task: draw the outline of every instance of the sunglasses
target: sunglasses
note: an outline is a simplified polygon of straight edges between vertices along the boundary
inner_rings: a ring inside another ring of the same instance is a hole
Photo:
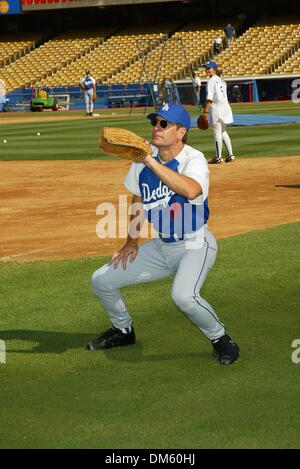
[[[169,124],[168,121],[164,120],[165,119],[159,120],[156,118],[152,118],[151,120],[151,124],[154,128],[158,123],[160,127],[164,129],[167,128],[168,124]]]

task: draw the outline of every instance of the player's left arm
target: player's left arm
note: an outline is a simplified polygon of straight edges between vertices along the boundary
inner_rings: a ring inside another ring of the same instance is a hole
[[[172,169],[165,166],[156,160],[151,156],[147,156],[145,159],[145,163],[156,175],[161,181],[173,191],[178,194],[183,196],[190,200],[192,200],[202,194],[202,189],[200,184],[194,179],[190,177],[180,174]]]
[[[212,101],[211,100],[207,100],[203,111],[204,113],[208,113],[212,105]]]

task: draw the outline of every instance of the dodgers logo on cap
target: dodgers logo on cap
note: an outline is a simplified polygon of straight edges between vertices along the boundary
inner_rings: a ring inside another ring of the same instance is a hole
[[[148,115],[146,118],[151,119],[154,117],[159,116],[165,119],[169,122],[182,125],[184,127],[189,130],[191,126],[191,119],[189,113],[182,106],[178,104],[166,103],[159,109],[155,112]]]
[[[210,61],[206,62],[203,66],[203,67],[208,68],[212,68],[216,70],[218,69],[218,66],[216,62],[212,61]]]

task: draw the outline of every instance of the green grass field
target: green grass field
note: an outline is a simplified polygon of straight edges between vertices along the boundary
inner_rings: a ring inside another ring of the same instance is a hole
[[[300,116],[300,105],[296,103],[290,102],[292,101],[286,102],[281,102],[275,101],[277,102],[261,102],[250,104],[232,104],[233,113],[237,113],[239,114],[243,113],[252,114],[266,114],[279,115]]]
[[[105,111],[108,116],[115,111],[119,117],[110,119],[100,118],[89,119],[83,116],[81,120],[73,120],[50,122],[42,120],[50,113],[39,114],[40,122],[36,123],[26,123],[26,117],[33,115],[28,112],[24,117],[24,123],[2,125],[0,116],[0,160],[77,160],[110,158],[100,152],[98,146],[99,131],[102,126],[116,126],[128,128],[149,139],[151,135],[151,128],[145,115],[137,115],[137,113],[143,113],[143,109],[138,109],[130,116],[121,117],[125,110]],[[234,127],[229,129],[233,144],[234,152],[238,157],[283,156],[299,155],[300,151],[299,134],[299,124],[286,124],[251,127]],[[289,115],[300,115],[300,106],[293,103],[262,103],[252,105],[240,104],[233,107],[233,113],[267,113]],[[206,158],[211,158],[214,154],[214,145],[212,131],[203,132],[196,129],[191,129],[188,143],[204,152]],[[197,115],[200,111],[195,107],[189,107],[190,115]],[[2,140],[8,141],[5,145]],[[38,131],[41,135],[37,136]]]
[[[300,448],[300,418],[299,396],[300,382],[300,366],[291,361],[293,339],[300,339],[299,312],[299,246],[300,222],[255,232],[219,241],[219,252],[216,264],[206,282],[202,294],[214,307],[241,348],[241,360],[229,367],[222,367],[212,356],[210,343],[184,316],[173,303],[170,297],[172,279],[124,289],[124,294],[133,316],[138,340],[135,346],[93,353],[85,349],[85,343],[111,324],[90,290],[90,275],[107,259],[98,257],[72,260],[0,263],[0,339],[5,340],[7,348],[6,363],[0,363],[1,400],[0,413],[0,448],[263,448]],[[149,138],[151,129],[142,109],[136,109],[129,118],[127,110],[97,111],[110,116],[115,111],[119,117],[46,122],[47,113],[39,114],[40,122],[31,123],[25,119],[33,114],[26,113],[21,124],[2,124],[1,119],[16,115],[0,114],[0,160],[69,160],[108,159],[98,149],[99,129],[104,125],[125,127]],[[299,124],[249,127],[234,127],[229,130],[237,157],[252,157],[300,155]],[[233,104],[233,113],[267,113],[287,115],[300,115],[300,105],[285,103]],[[213,133],[191,129],[188,143],[201,150],[208,159],[214,154]],[[190,115],[197,115],[199,111],[196,107],[189,107]]]
[[[230,238],[219,242],[220,249],[215,268],[211,271],[202,294],[212,303],[241,349],[241,359],[230,367],[223,367],[212,357],[210,344],[176,307],[170,298],[171,279],[146,285],[127,287],[124,292],[134,319],[137,335],[137,345],[126,348],[114,349],[103,352],[90,352],[84,348],[90,338],[109,325],[108,319],[90,291],[90,276],[105,258],[88,258],[83,260],[0,264],[1,277],[0,288],[1,295],[0,314],[2,331],[0,337],[7,342],[7,364],[0,364],[1,393],[0,422],[0,448],[275,448],[299,448],[300,418],[299,396],[300,380],[300,366],[291,362],[292,340],[300,338],[299,315],[299,285],[296,281],[298,268],[300,224],[296,223]]]

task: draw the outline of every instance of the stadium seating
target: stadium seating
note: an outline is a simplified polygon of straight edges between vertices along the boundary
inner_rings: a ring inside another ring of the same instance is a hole
[[[61,34],[43,44],[39,47],[0,70],[0,78],[5,81],[7,90],[10,91],[19,87],[35,85],[39,85],[49,76],[56,72],[60,69],[67,66],[77,59],[90,51],[103,42],[108,32],[106,28],[99,30],[89,30],[88,33],[79,30]]]
[[[140,60],[133,63],[124,70],[108,79],[112,83],[123,82],[121,83],[155,81],[161,82],[166,77],[173,79],[178,79],[187,76],[191,76],[191,68],[198,65],[208,58],[212,50],[215,37],[219,36],[224,37],[223,28],[211,25],[195,23],[190,23],[181,30],[176,32],[167,41],[163,41],[158,46],[148,53],[144,67]]]
[[[273,73],[280,74],[295,74],[295,73],[299,74],[300,72],[300,46],[299,49],[293,54],[284,62],[276,69],[275,69]]]
[[[99,83],[114,83],[112,77],[119,72],[129,67],[135,61],[139,62],[139,54],[145,54],[158,45],[177,25],[173,24],[159,24],[154,27],[150,26],[142,31],[136,27],[129,27],[109,38],[98,47],[83,56],[75,61],[66,68],[60,70],[52,76],[41,81],[41,85],[54,87],[61,84],[70,85],[78,83],[86,68],[91,69],[92,74]]]
[[[166,77],[172,80],[191,77],[192,70],[198,69],[200,76],[205,77],[205,72],[202,65],[205,60],[212,57],[217,61],[225,77],[233,77],[295,73],[300,72],[300,21],[295,18],[271,18],[268,23],[258,23],[250,28],[221,53],[213,57],[213,41],[218,36],[224,39],[224,21],[211,24],[194,22],[180,28],[177,23],[158,24],[139,27],[128,27],[118,32],[110,27],[68,31],[47,40],[39,33],[36,37],[25,35],[12,39],[0,37],[0,79],[4,80],[8,92],[21,88],[35,85],[45,87],[77,86],[86,69],[90,69],[98,84],[110,85],[134,83],[161,82]]]
[[[224,77],[247,76],[252,76],[266,74],[271,74],[299,46],[300,40],[300,23],[286,19],[274,19],[274,21],[270,20],[270,24],[262,24],[256,25],[248,29],[243,35],[236,39],[231,46],[226,49],[215,58],[219,66],[223,71]],[[200,76],[205,76],[205,70],[199,69]]]
[[[46,32],[42,32],[38,33],[25,33],[21,35],[0,35],[0,68],[5,66],[23,56],[28,53],[35,48],[36,44],[37,46],[47,34]]]

